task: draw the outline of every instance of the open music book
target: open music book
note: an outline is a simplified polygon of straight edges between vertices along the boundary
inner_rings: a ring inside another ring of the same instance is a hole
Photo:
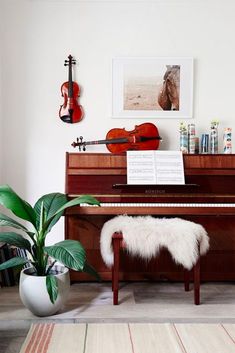
[[[131,185],[146,184],[170,184],[174,185],[181,184],[185,184],[184,169],[183,160],[183,156],[181,151],[164,151],[149,150],[145,151],[127,151],[127,184]]]

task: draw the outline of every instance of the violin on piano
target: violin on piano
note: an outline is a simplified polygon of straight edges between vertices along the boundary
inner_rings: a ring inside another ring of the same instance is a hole
[[[73,148],[78,147],[81,152],[81,148],[86,151],[86,145],[106,144],[107,149],[112,153],[122,153],[128,150],[157,150],[162,139],[159,135],[158,128],[154,124],[150,123],[144,123],[140,125],[136,125],[134,129],[130,131],[125,130],[125,128],[115,128],[110,130],[107,134],[105,140],[91,141],[83,142],[83,137],[77,138],[77,141],[72,143]]]

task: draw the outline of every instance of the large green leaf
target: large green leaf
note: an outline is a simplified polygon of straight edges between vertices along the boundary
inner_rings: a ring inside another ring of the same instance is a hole
[[[31,252],[31,246],[30,242],[26,239],[20,234],[13,232],[1,232],[0,235],[0,241],[3,242],[4,242],[10,245],[16,246],[16,247],[25,249]]]
[[[46,283],[47,291],[49,295],[51,302],[54,304],[58,296],[58,285],[56,277],[52,275],[47,275],[46,278]]]
[[[70,207],[72,207],[78,205],[82,203],[86,203],[99,206],[100,204],[100,202],[92,196],[90,195],[82,195],[82,196],[75,198],[67,202],[62,206],[49,218],[45,224],[45,229],[47,229],[47,228],[54,219],[55,216],[56,218],[58,214],[60,216],[62,215],[64,210]]]
[[[4,206],[6,208],[12,211],[16,216],[20,218],[28,221],[35,226],[36,226],[36,214],[33,208],[25,201],[18,196],[13,189],[12,189],[7,185],[4,185],[0,186],[0,204]]]
[[[21,224],[15,220],[1,213],[0,214],[0,226],[9,226],[13,227],[17,229],[20,229],[27,232],[28,231],[26,227],[25,227]]]
[[[0,265],[0,271],[5,269],[14,267],[18,266],[22,266],[29,262],[28,259],[27,259],[20,257],[14,257],[5,262],[1,264]]]
[[[67,208],[81,204],[81,203],[85,203],[99,206],[100,204],[100,203],[97,199],[90,195],[82,195],[69,201],[57,211],[59,212],[65,210]]]
[[[84,266],[85,260],[85,251],[82,245],[78,241],[72,240],[65,240],[50,246],[48,246],[44,248],[45,252],[50,256],[59,261],[67,267],[75,270],[82,271]]]
[[[101,279],[99,275],[93,267],[93,265],[92,267],[89,263],[85,262],[83,270],[83,272],[85,272],[93,276],[98,280],[100,281]]]
[[[60,208],[68,202],[66,195],[61,193],[51,193],[43,196],[37,201],[34,207],[37,217],[37,227],[39,228],[40,223],[41,211],[42,203],[46,214],[46,220],[50,219],[58,210]],[[63,211],[56,215],[57,216],[52,219],[47,228],[48,233],[51,229],[56,223],[60,218],[62,215]]]

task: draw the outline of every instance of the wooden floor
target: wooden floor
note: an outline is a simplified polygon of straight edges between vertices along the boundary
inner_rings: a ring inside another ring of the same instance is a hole
[[[197,306],[193,305],[193,291],[184,292],[182,283],[121,283],[120,296],[120,305],[116,306],[112,306],[112,295],[110,283],[97,284],[97,283],[72,284],[70,297],[66,306],[61,312],[53,316],[44,318],[39,318],[30,313],[21,303],[19,296],[17,287],[7,288],[0,289],[0,353],[18,353],[19,349],[25,338],[31,324],[41,322],[46,323],[50,322],[57,323],[124,323],[130,324],[137,323],[168,323],[179,324],[184,323],[235,324],[235,283],[214,283],[202,284],[201,289],[201,305]]]

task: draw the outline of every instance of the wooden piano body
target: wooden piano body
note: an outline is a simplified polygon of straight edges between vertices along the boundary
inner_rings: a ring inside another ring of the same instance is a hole
[[[65,238],[70,239],[79,239],[86,249],[88,261],[97,269],[103,280],[111,280],[111,272],[104,264],[101,257],[99,247],[100,231],[104,222],[118,214],[139,215],[152,215],[158,217],[179,217],[201,223],[206,229],[210,237],[210,251],[202,260],[201,278],[206,281],[235,280],[235,155],[184,155],[184,164],[186,185],[174,186],[153,185],[127,186],[126,163],[126,156],[107,153],[66,153],[66,193],[70,198],[84,194],[91,194],[103,203],[101,207],[74,207],[68,210],[65,215]],[[158,257],[147,264],[139,259],[134,259],[122,254],[120,269],[120,279],[127,280],[142,280],[151,278],[155,280],[182,280],[182,269],[173,263],[168,252],[163,249]],[[89,276],[83,273],[71,272],[71,281],[94,280]]]

